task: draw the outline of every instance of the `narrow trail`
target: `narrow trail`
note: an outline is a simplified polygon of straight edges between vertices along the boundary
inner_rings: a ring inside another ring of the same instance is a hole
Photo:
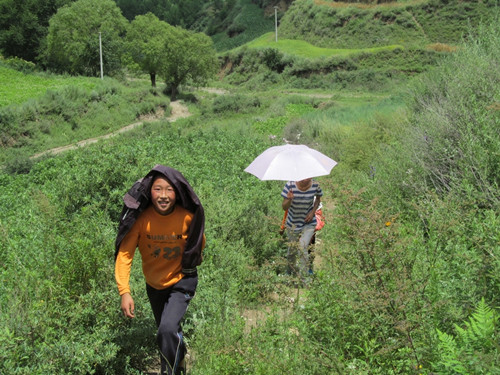
[[[174,122],[179,119],[188,117],[192,115],[189,111],[188,107],[180,101],[178,100],[170,102],[171,112],[170,116],[164,118],[164,112],[160,111],[152,115],[147,115],[140,118],[140,121],[130,124],[108,134],[79,141],[75,143],[50,149],[31,156],[30,159],[35,159],[47,155],[55,155],[69,150],[73,150],[82,147],[98,142],[100,140],[107,139],[128,131],[140,126],[145,122],[151,122],[158,121],[162,119],[166,119],[170,122]],[[227,90],[207,87],[200,89],[203,91],[219,95],[224,95],[229,93]],[[295,93],[283,92],[286,94],[304,95],[306,96],[320,98],[331,98],[333,95],[325,94]]]
[[[244,333],[248,335],[253,329],[259,329],[274,312],[272,307],[273,303],[280,306],[281,312],[279,313],[280,319],[286,319],[292,312],[295,305],[302,302],[304,291],[300,288],[295,287],[284,284],[277,288],[277,291],[270,293],[268,305],[258,308],[245,308],[241,310],[241,316],[245,322]],[[147,115],[140,118],[137,122],[130,124],[110,133],[100,136],[87,139],[71,144],[50,149],[30,157],[33,159],[49,154],[54,155],[70,150],[77,149],[126,132],[143,125],[146,122],[150,122],[159,121],[163,119],[170,122],[174,122],[182,118],[186,118],[192,115],[189,111],[188,107],[180,101],[174,101],[170,103],[171,113],[168,117],[164,117],[164,111],[159,111],[154,114]],[[331,99],[333,95],[329,94],[299,93],[285,91],[284,94],[291,95],[302,95],[317,98]],[[322,243],[321,239],[317,239],[316,247],[317,249],[314,261],[315,268],[321,267],[321,253]],[[146,375],[158,375],[159,361],[153,360],[150,367],[144,371]],[[186,362],[189,369],[192,365],[196,354],[190,349],[186,357]],[[227,90],[207,88],[203,88],[203,91],[220,95],[228,94]],[[298,335],[298,331],[293,333]]]
[[[141,118],[140,121],[136,122],[121,128],[111,133],[96,137],[87,139],[68,145],[53,148],[31,156],[31,160],[48,154],[56,155],[65,151],[76,149],[98,142],[100,140],[107,139],[128,131],[140,126],[146,121],[150,122],[165,119],[170,122],[174,122],[179,119],[188,117],[192,115],[186,105],[185,105],[180,101],[174,101],[170,103],[171,113],[169,117],[164,117],[164,111],[160,111],[153,115],[148,115]]]
[[[281,309],[278,313],[279,319],[286,319],[293,311],[296,306],[302,305],[307,298],[307,293],[303,287],[291,286],[285,283],[275,285],[275,290],[267,295],[267,303],[256,308],[243,308],[240,313],[245,322],[244,333],[249,334],[252,330],[257,329],[265,325],[268,318],[276,315],[276,311],[273,311],[272,305],[279,305]],[[315,272],[328,266],[328,258],[329,256],[322,238],[323,237],[322,230],[317,232],[316,241],[314,247],[313,269]],[[332,217],[335,210],[336,204],[334,200],[327,200],[323,202],[323,212],[326,227],[333,220]],[[290,332],[295,334],[297,332]]]
[[[421,32],[425,38],[425,39],[430,40],[425,32],[424,28],[422,26],[415,17],[413,13],[411,12],[409,12],[414,22],[417,27]]]

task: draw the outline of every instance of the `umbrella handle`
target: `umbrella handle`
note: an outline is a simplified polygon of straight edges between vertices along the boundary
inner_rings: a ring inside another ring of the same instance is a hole
[[[288,213],[288,210],[285,210],[283,219],[282,220],[282,221],[280,228],[280,232],[279,230],[280,235],[283,235],[284,234],[286,218]]]

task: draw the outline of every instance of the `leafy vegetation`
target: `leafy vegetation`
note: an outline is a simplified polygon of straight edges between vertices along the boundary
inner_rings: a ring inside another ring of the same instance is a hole
[[[26,75],[13,74],[27,84],[31,82],[45,83],[46,92],[43,96],[35,97],[19,105],[12,105],[0,108],[0,145],[1,149],[0,164],[22,169],[25,162],[29,164],[29,157],[55,147],[62,146],[85,139],[107,134],[140,120],[143,115],[154,114],[164,109],[168,115],[169,98],[159,95],[158,91],[145,87],[139,83],[124,85],[110,79],[101,80],[88,78],[82,85],[83,78],[65,78],[59,77],[51,80],[50,76]],[[18,90],[14,90],[14,81],[11,88],[18,96]],[[5,69],[7,77],[11,70]]]
[[[139,374],[154,371],[157,355],[153,320],[137,258],[131,281],[136,297],[136,320],[123,320],[113,276],[113,245],[122,197],[132,183],[159,162],[181,170],[196,190],[205,208],[207,245],[198,290],[183,324],[189,348],[188,369],[190,375],[253,374],[496,374],[500,364],[498,318],[500,287],[499,180],[500,24],[498,18],[470,30],[453,54],[409,47],[309,60],[289,55],[278,49],[244,49],[224,54],[225,77],[212,84],[226,88],[218,94],[187,87],[180,98],[188,102],[193,116],[173,123],[160,120],[89,146],[49,157],[27,160],[20,157],[83,138],[104,134],[170,103],[161,88],[151,90],[149,80],[120,81],[28,74],[21,75],[2,65],[0,74],[55,87],[45,94],[38,88],[27,102],[9,86],[4,92],[19,102],[0,109],[2,163],[8,166],[0,174],[0,374]],[[309,288],[297,288],[294,278],[283,273],[286,245],[278,232],[282,216],[279,195],[283,182],[260,181],[242,170],[262,151],[284,140],[311,145],[339,162],[330,175],[318,178],[325,193],[323,201],[326,226],[317,234],[315,276]]]
[[[194,33],[180,28],[176,28],[171,31],[171,38],[165,46],[165,55],[168,56],[168,63],[162,65],[160,70],[161,74],[164,78],[170,92],[171,100],[175,99],[179,88],[182,84],[203,85],[215,75],[218,70],[218,62],[213,45],[212,40],[206,35],[202,33]]]
[[[44,54],[44,59],[54,72],[77,74],[91,76],[99,76],[101,52],[102,49],[102,62],[106,67],[107,75],[116,75],[121,68],[121,58],[123,46],[122,38],[125,33],[127,22],[116,5],[112,0],[97,1],[93,0],[79,0],[67,6],[58,9],[57,13],[50,19],[47,41],[47,48]]]
[[[163,63],[166,63],[166,59],[162,58],[166,42],[169,37],[170,26],[165,22],[160,21],[152,12],[145,15],[136,17],[130,24],[127,33],[126,39],[128,54],[135,64],[137,64],[137,70],[142,71],[150,76],[152,87],[156,87],[156,76],[159,72]]]
[[[203,84],[217,72],[217,58],[211,41],[205,34],[192,32],[179,28],[175,28],[160,20],[151,13],[141,16],[137,16],[131,23],[127,35],[127,44],[130,56],[142,72],[149,74],[152,86],[156,88],[156,75],[160,74],[169,87],[171,94],[171,100],[175,99],[179,86],[186,83],[197,84]]]
[[[476,26],[483,20],[491,19],[492,13],[498,4],[496,0],[478,3],[474,1],[457,1],[445,2],[437,1],[399,2],[383,4],[376,6],[361,4],[350,4],[346,6],[339,6],[336,2],[330,1],[296,0],[280,21],[279,31],[282,38],[289,39],[301,39],[320,47],[353,48],[364,48],[376,46],[402,44],[406,46],[424,46],[428,44],[438,42],[452,44],[460,42],[461,38],[467,31],[469,25]]]
[[[254,1],[248,0],[241,0],[236,2],[235,6],[226,16],[219,26],[215,25],[208,29],[207,32],[211,36],[217,51],[226,51],[244,44],[251,41],[260,36],[274,29],[274,14],[266,16],[261,8],[256,5]]]
[[[438,330],[439,343],[439,351],[440,361],[435,364],[435,368],[438,374],[458,373],[458,374],[481,373],[494,373],[498,369],[500,365],[499,361],[498,348],[494,341],[498,334],[496,331],[499,317],[497,311],[492,309],[486,305],[482,298],[469,320],[464,323],[465,329],[455,324],[456,336],[450,335]]]
[[[17,2],[10,0],[0,0],[0,51],[7,57],[15,57],[33,62],[35,62],[45,47],[45,39],[47,32],[50,17],[54,15],[59,7],[72,2],[74,0],[48,0],[41,2],[34,0],[29,0],[21,2]]]

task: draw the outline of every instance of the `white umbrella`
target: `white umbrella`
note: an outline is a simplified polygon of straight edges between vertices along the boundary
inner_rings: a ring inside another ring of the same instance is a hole
[[[296,145],[286,144],[286,145],[270,147],[258,156],[244,171],[254,175],[261,180],[273,180],[296,181],[318,176],[328,175],[337,162],[321,153],[304,145]]]

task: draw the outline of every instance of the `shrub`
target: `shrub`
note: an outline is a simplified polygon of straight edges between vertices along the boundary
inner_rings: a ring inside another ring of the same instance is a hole
[[[236,112],[240,112],[244,113],[249,111],[256,107],[260,107],[260,102],[258,97],[245,96],[237,94],[238,95],[221,95],[215,98],[213,105],[213,113]]]
[[[494,150],[500,147],[497,129],[499,115],[487,108],[500,93],[499,86],[500,69],[496,63],[500,56],[498,39],[499,31],[496,25],[480,28],[478,36],[470,36],[469,48],[463,49],[441,64],[441,68],[425,77],[414,91],[412,127],[413,131],[411,138],[414,143],[411,147],[414,151],[414,165],[424,173],[429,185],[441,193],[461,191],[465,196],[472,192],[480,205],[496,206],[500,203],[495,193],[500,184],[498,167],[500,160]],[[478,76],[478,70],[484,72]]]
[[[431,364],[437,374],[447,374],[451,373],[460,374],[492,374],[500,367],[500,355],[497,344],[498,332],[497,327],[499,316],[496,310],[488,307],[483,299],[479,303],[469,320],[464,323],[464,328],[455,325],[455,335],[451,335],[438,330],[439,344],[439,348],[438,359]]]
[[[33,62],[27,61],[17,57],[11,57],[13,58],[8,58],[6,59],[0,58],[0,63],[1,63],[18,71],[25,73],[32,73],[36,71],[37,67]]]

